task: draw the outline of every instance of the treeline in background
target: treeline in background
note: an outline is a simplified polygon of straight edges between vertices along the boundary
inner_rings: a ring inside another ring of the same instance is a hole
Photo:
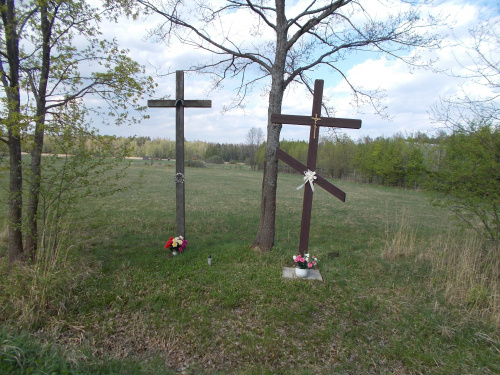
[[[419,133],[410,136],[396,135],[389,137],[379,137],[374,139],[367,136],[355,141],[343,133],[321,138],[318,149],[317,172],[326,177],[386,185],[415,188],[419,187],[427,172],[439,169],[445,144],[449,137],[444,131],[435,136]],[[256,144],[243,144],[214,143],[199,141],[185,141],[185,160],[187,165],[202,167],[206,164],[243,163],[255,169],[263,169],[266,143]],[[96,153],[103,143],[113,144],[115,149],[131,157],[137,157],[149,160],[175,159],[175,141],[167,139],[146,137],[124,137],[102,136],[98,142],[91,137],[85,141],[84,147]],[[280,145],[281,149],[304,164],[307,162],[308,146],[307,141],[293,141],[283,140]],[[60,149],[60,143],[56,136],[48,136],[44,143],[43,153],[54,154],[67,152],[67,149]],[[280,160],[280,173],[297,173]]]
[[[442,147],[440,142],[443,135],[435,138],[431,138],[424,134],[406,137],[399,135],[386,138],[380,137],[374,139],[367,137],[354,141],[345,134],[321,139],[318,147],[317,172],[326,177],[351,180],[362,182],[405,187],[418,187],[425,175],[426,170],[435,169]],[[304,164],[307,162],[308,144],[304,141],[281,141],[280,148],[284,151]],[[259,167],[263,165],[265,154],[265,147],[261,146],[256,155],[256,162]],[[280,172],[291,173],[296,172],[280,160]]]

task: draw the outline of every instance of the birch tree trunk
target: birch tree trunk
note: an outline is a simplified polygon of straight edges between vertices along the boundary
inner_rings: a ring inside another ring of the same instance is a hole
[[[10,174],[9,194],[8,203],[9,209],[8,218],[9,222],[8,229],[9,247],[8,245],[9,265],[21,260],[23,256],[22,225],[22,173],[21,150],[21,139],[15,128],[10,127],[8,132],[9,140]],[[11,118],[7,121],[15,121],[15,119]]]
[[[8,230],[9,243],[8,250],[10,264],[22,259],[23,255],[22,226],[22,175],[21,152],[21,123],[20,108],[19,75],[20,64],[19,59],[19,36],[17,33],[17,24],[15,8],[15,3],[13,0],[7,1],[4,0],[0,2],[1,8],[1,16],[4,30],[5,42],[5,46],[7,53],[8,67],[8,74],[5,73],[5,69],[2,62],[1,70],[2,82],[5,89],[8,109],[7,128],[10,163],[10,176],[8,206],[9,210],[8,217],[9,221]]]
[[[44,135],[44,129],[46,113],[46,103],[47,87],[50,69],[51,51],[50,47],[51,29],[51,25],[48,18],[48,13],[47,4],[40,6],[40,23],[42,38],[42,57],[40,78],[37,90],[31,90],[35,93],[36,101],[36,123],[34,135],[33,146],[31,154],[31,174],[29,184],[29,196],[27,208],[27,224],[25,250],[27,256],[33,261],[35,260],[38,244],[38,213],[41,179],[41,163]]]

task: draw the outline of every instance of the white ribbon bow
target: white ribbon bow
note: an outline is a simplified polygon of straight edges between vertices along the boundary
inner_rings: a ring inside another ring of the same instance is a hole
[[[313,184],[315,179],[316,181],[317,177],[315,176],[316,174],[316,172],[308,170],[307,172],[304,172],[304,183],[295,189],[299,190],[306,185],[308,181],[310,185],[313,192],[314,192],[314,188]]]

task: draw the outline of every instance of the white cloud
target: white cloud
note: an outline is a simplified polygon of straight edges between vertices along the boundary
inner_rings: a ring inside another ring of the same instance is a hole
[[[362,130],[348,130],[349,137],[357,138],[362,135],[376,136],[390,136],[397,132],[431,131],[435,126],[427,114],[431,107],[441,97],[453,96],[459,92],[461,80],[447,75],[434,73],[430,70],[411,69],[401,61],[387,58],[359,60],[363,55],[357,55],[351,60],[353,65],[347,71],[348,79],[368,90],[385,89],[387,110],[393,121],[384,120],[373,114],[371,108],[365,106],[360,114],[350,103],[350,88],[343,82],[338,83],[337,78],[319,71],[316,77],[325,79],[325,95],[330,95],[338,117],[363,119]],[[223,114],[222,108],[230,104],[237,81],[226,82],[224,87],[207,95],[210,84],[208,77],[200,75],[185,75],[185,99],[212,99],[212,109],[186,109],[185,137],[189,140],[204,140],[212,142],[245,142],[245,136],[251,127],[261,127],[266,133],[268,99],[258,87],[248,95],[246,112],[236,108]],[[176,42],[167,49],[164,45],[151,43],[144,40],[147,29],[155,24],[159,17],[154,17],[143,23],[124,21],[106,28],[106,33],[117,36],[122,46],[130,49],[133,57],[145,65],[149,63],[168,72],[186,68],[211,56],[207,53]],[[122,128],[107,128],[104,132],[125,135],[135,134],[175,139],[174,109],[149,109],[150,119],[137,126]],[[475,4],[457,0],[444,2],[432,11],[440,11],[455,19],[453,31],[442,28],[441,33],[463,38],[468,38],[468,29],[476,23],[479,16],[484,15],[484,9]],[[427,58],[439,58],[436,67],[460,72],[463,68],[457,60],[467,65],[466,50],[460,45],[432,52],[418,50]],[[285,93],[282,112],[289,114],[310,114],[312,99],[303,86],[294,86]],[[252,38],[242,30],[255,22],[250,16],[242,17],[238,11],[224,17],[224,32],[230,32],[242,46],[246,43],[258,43],[260,39]],[[175,75],[170,75],[156,79],[159,85],[158,96],[175,95]],[[283,126],[282,139],[307,139],[309,132],[305,126]],[[366,2],[370,14],[385,18],[388,8],[381,6],[381,1]],[[484,87],[468,84],[474,93],[480,94],[484,92]],[[303,1],[292,4],[291,10],[300,9]],[[150,73],[154,72],[153,68],[148,68]]]

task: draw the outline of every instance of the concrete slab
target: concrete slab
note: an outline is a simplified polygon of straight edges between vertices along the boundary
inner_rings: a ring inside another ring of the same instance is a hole
[[[295,269],[291,267],[284,267],[282,277],[285,278],[299,279],[312,280],[318,280],[323,281],[322,277],[319,270],[315,269],[309,270],[308,275],[306,278],[298,278],[295,274]]]

